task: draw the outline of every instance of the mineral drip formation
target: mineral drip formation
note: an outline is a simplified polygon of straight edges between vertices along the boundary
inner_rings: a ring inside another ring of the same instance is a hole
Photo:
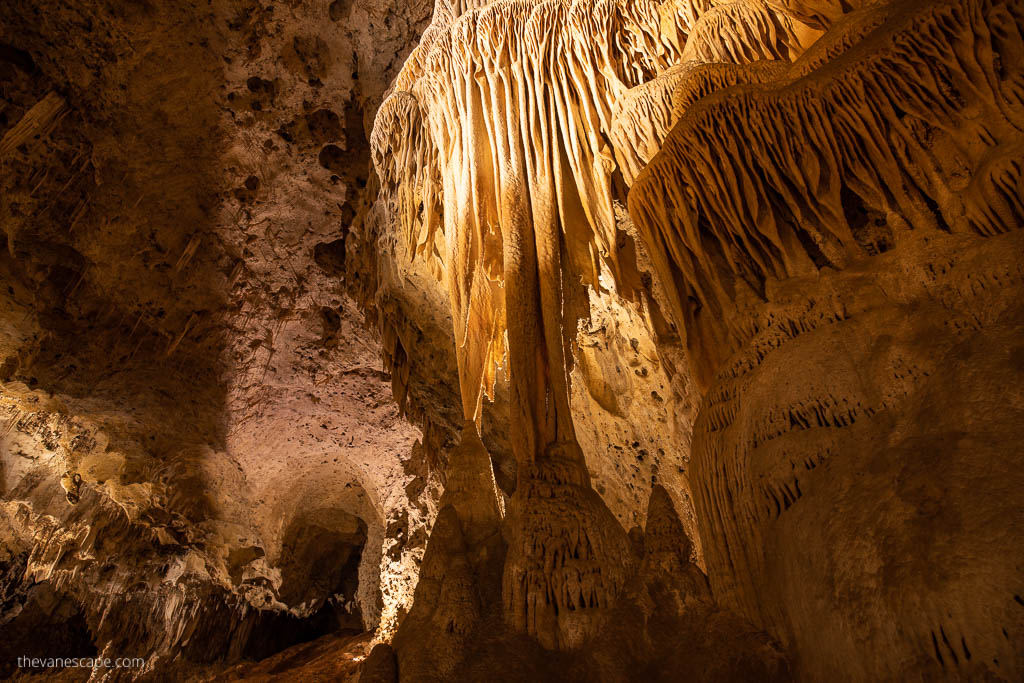
[[[573,649],[598,629],[588,621],[618,595],[630,571],[624,539],[592,492],[568,408],[577,321],[572,294],[582,286],[641,304],[654,336],[681,339],[699,407],[693,435],[692,485],[713,595],[791,648],[802,672],[811,678],[893,679],[924,670],[941,675],[1019,675],[1020,599],[1019,551],[1005,552],[1005,536],[978,516],[960,516],[976,496],[1020,536],[1020,493],[985,467],[1019,471],[1005,447],[975,445],[990,426],[1008,444],[1017,439],[1021,400],[994,379],[1017,361],[981,351],[1020,332],[1020,305],[997,291],[1021,286],[1019,227],[1024,223],[1024,6],[1000,0],[881,2],[579,0],[437,4],[431,24],[378,112],[370,144],[383,202],[410,255],[430,262],[450,305],[464,418],[476,422],[500,379],[510,382],[510,422],[519,478],[506,521],[511,534],[503,588],[506,620],[550,648]],[[915,545],[916,514],[940,516],[931,552],[942,578],[898,560]],[[970,418],[958,388],[965,359],[982,364],[970,376],[993,385],[990,417]],[[939,415],[960,415],[965,440],[952,447]],[[963,554],[984,559],[985,572],[973,575]],[[883,529],[868,526],[874,509],[889,513]],[[861,458],[875,464],[870,477],[856,473]],[[912,593],[913,608],[895,598]]]

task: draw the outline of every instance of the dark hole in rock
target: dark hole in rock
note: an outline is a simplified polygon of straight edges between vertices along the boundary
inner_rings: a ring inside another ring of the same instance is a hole
[[[36,68],[35,62],[29,53],[7,44],[0,43],[0,62],[4,62],[12,64],[21,70],[26,73],[33,73]]]
[[[870,255],[876,255],[889,250],[894,246],[892,230],[883,213],[866,205],[857,194],[844,185],[841,191],[841,201],[845,218],[857,243]]]
[[[48,581],[31,586],[21,595],[4,596],[3,607],[13,606],[20,602],[20,609],[12,619],[4,623],[0,640],[0,678],[7,679],[16,673],[18,657],[49,658],[95,657],[97,652],[82,609],[70,596],[56,591]],[[4,609],[7,614],[15,613],[14,609]]]
[[[344,151],[338,146],[334,144],[328,144],[322,148],[319,154],[318,159],[320,166],[331,171],[340,176],[344,175],[346,170],[345,155]]]
[[[306,122],[313,140],[320,144],[324,144],[344,138],[344,132],[340,118],[336,113],[328,109],[320,109],[306,115]]]
[[[275,92],[276,89],[273,81],[263,79],[259,77],[254,76],[247,79],[246,83],[249,90],[255,93],[266,93],[272,96]]]
[[[323,329],[322,332],[322,342],[325,347],[329,348],[333,348],[337,346],[339,342],[338,334],[341,327],[341,317],[338,311],[329,307],[322,307],[320,311]]]
[[[314,248],[314,259],[317,264],[326,274],[337,277],[343,276],[345,269],[345,236],[331,242],[319,243]]]
[[[338,620],[336,606],[326,602],[316,613],[306,618],[299,618],[289,613],[268,611],[262,612],[243,651],[243,658],[257,661],[265,659],[293,646],[312,641],[329,634],[348,635],[359,634],[362,630],[362,626],[352,626],[352,622],[347,620],[344,624]]]
[[[280,599],[291,608],[307,613],[304,618],[291,613],[266,610],[261,613],[246,644],[243,654],[248,659],[261,660],[294,645],[311,641],[328,634],[355,634],[363,631],[361,612],[355,600],[358,588],[358,570],[367,533],[366,524],[360,519],[339,511],[331,511],[332,523],[326,527],[318,523],[294,522],[286,529],[282,551]]]
[[[255,560],[265,556],[265,551],[260,546],[249,546],[236,549],[229,551],[228,560],[229,573],[233,582],[237,584],[241,583],[243,578],[243,573],[246,565]]]
[[[303,524],[293,523],[286,531],[282,554],[287,560],[282,566],[281,600],[290,606],[323,602],[331,595],[342,592],[349,598],[354,597],[358,581],[358,565],[366,535],[366,524],[359,519],[345,514],[343,523],[328,528],[315,524]]]
[[[321,310],[325,331],[331,332],[335,332],[340,328],[341,320],[340,314],[336,310],[329,307],[322,307]]]
[[[363,114],[363,110],[355,101],[350,101],[344,111],[346,139],[348,143],[348,148],[355,153],[368,158],[370,148],[364,125]]]

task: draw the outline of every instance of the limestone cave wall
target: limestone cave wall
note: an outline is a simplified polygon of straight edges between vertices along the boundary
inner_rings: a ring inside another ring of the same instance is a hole
[[[363,0],[227,0],[152,2],[14,0],[0,9],[0,677],[29,677],[17,657],[142,657],[134,670],[44,672],[81,680],[622,681],[1019,680],[1024,674],[1024,392],[1024,6],[1015,0]]]
[[[1020,674],[1019,529],[1018,432],[1022,405],[1017,383],[997,379],[1020,376],[1021,192],[1021,7],[1003,2],[864,3],[620,2],[437,3],[432,23],[378,112],[371,142],[384,224],[376,245],[390,249],[388,268],[434,286],[451,319],[464,418],[488,432],[489,407],[507,413],[518,480],[508,502],[502,599],[503,627],[570,655],[584,679],[630,679],[601,658],[625,611],[639,609],[644,621],[628,639],[650,642],[653,616],[628,586],[638,580],[637,555],[606,512],[621,513],[622,497],[599,484],[608,464],[590,440],[642,419],[594,349],[613,346],[618,325],[593,338],[611,308],[630,321],[632,349],[653,348],[670,418],[654,441],[675,442],[682,456],[672,469],[655,460],[651,481],[676,493],[676,507],[699,550],[686,559],[707,573],[711,592],[686,591],[739,620],[732,633],[763,632],[788,662],[785,672],[759,649],[760,674],[809,680],[1012,679]],[[503,655],[473,647],[488,620],[486,573],[478,567],[480,604],[463,616],[464,661],[433,660],[398,636],[398,668],[476,667],[469,660]],[[633,651],[611,659],[662,667],[670,654]],[[675,619],[697,619],[693,602],[678,606]],[[446,535],[437,544],[474,549]],[[658,410],[660,392],[639,400]]]

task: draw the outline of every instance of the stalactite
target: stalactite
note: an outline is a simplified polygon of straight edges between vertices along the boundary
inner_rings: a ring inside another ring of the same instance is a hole
[[[688,333],[698,381],[706,386],[713,368],[745,339],[742,330],[728,328],[737,287],[760,292],[766,280],[805,274],[823,266],[838,268],[864,253],[845,211],[852,199],[893,219],[896,243],[937,231],[997,235],[1018,226],[1024,217],[1015,199],[1020,187],[1021,76],[1011,66],[1020,50],[1021,13],[1011,4],[949,2],[923,8],[892,5],[865,10],[866,17],[851,17],[835,27],[841,38],[844,25],[863,35],[857,47],[825,61],[830,45],[817,46],[780,82],[724,90],[685,110],[657,156],[638,177],[630,193],[630,210],[644,239],[651,245],[660,279],[676,290],[671,309],[675,322]],[[1004,38],[989,32],[989,26],[999,26]],[[966,187],[959,178],[974,178]]]
[[[949,571],[939,583],[919,568],[879,580],[874,568],[918,557],[913,527],[888,500],[905,500],[959,471],[971,471],[981,455],[972,448],[935,442],[928,450],[947,461],[948,471],[934,472],[908,443],[925,443],[936,421],[920,417],[921,406],[955,386],[995,394],[974,360],[956,360],[979,375],[966,384],[935,364],[950,344],[984,348],[1020,322],[1013,303],[987,295],[997,279],[1004,294],[1018,287],[1022,182],[1022,61],[1024,15],[1018,2],[951,0],[946,2],[878,4],[846,15],[822,2],[817,19],[799,8],[793,14],[829,31],[792,64],[738,66],[730,88],[694,87],[697,97],[681,96],[686,75],[666,84],[655,83],[623,118],[649,107],[656,151],[629,190],[629,210],[666,295],[666,308],[686,340],[694,375],[705,396],[693,431],[693,474],[700,526],[715,595],[793,645],[810,677],[829,677],[837,671],[835,662],[815,652],[873,653],[842,674],[855,679],[898,678],[908,670],[898,660],[920,650],[934,653],[935,671],[1014,677],[1020,663],[1007,653],[1008,585],[1016,585],[1016,556],[1001,539],[1007,528],[955,524],[929,530],[927,548],[993,547],[1008,551],[983,573]],[[963,475],[971,482],[937,506],[954,518],[963,510],[1004,505],[972,498],[1003,489],[1003,479]],[[921,613],[890,629],[891,615],[902,610],[863,587],[891,590],[894,582],[921,604]],[[805,547],[828,547],[839,537],[856,539],[848,549],[829,551],[798,569]],[[838,518],[869,505],[872,519],[850,524],[814,520],[825,509]],[[898,481],[862,473],[883,460],[899,470]],[[984,610],[955,606],[967,594]],[[999,460],[1006,451],[993,447],[982,458]],[[808,606],[821,599],[836,601],[825,610]],[[950,398],[949,411],[964,407]]]
[[[636,296],[635,264],[623,259],[612,200],[624,196],[623,176],[634,177],[672,122],[667,116],[652,126],[644,115],[646,96],[630,91],[666,74],[653,88],[667,101],[678,72],[671,69],[689,52],[696,60],[723,57],[746,62],[767,56],[787,58],[803,49],[790,20],[755,0],[716,7],[706,2],[655,3],[648,0],[541,2],[504,0],[475,7],[438,3],[433,24],[406,63],[376,119],[371,143],[383,198],[413,253],[432,259],[435,244],[451,306],[465,419],[479,420],[481,400],[492,395],[496,368],[503,365],[511,382],[511,423],[521,480],[510,509],[510,523],[515,532],[505,570],[506,615],[515,626],[538,636],[547,647],[573,647],[587,631],[591,612],[609,606],[622,583],[626,538],[590,487],[569,411],[569,344],[577,324],[565,318],[567,288],[581,283],[597,288],[616,286],[627,298]],[[729,71],[710,86],[736,82]],[[602,267],[612,274],[612,282],[601,282]],[[640,152],[636,140],[653,140]]]

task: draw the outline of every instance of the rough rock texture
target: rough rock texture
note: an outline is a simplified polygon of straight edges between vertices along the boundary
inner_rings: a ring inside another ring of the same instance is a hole
[[[410,297],[393,273],[415,283],[452,329],[462,417],[478,423],[498,473],[516,475],[506,519],[503,623],[583,667],[602,661],[610,609],[628,612],[643,602],[628,580],[639,573],[606,506],[628,524],[638,498],[604,488],[605,501],[592,498],[592,478],[608,472],[604,453],[579,453],[590,428],[616,433],[616,418],[635,420],[632,384],[616,384],[609,368],[629,354],[593,357],[585,333],[616,312],[642,331],[630,335],[633,351],[649,347],[672,391],[666,410],[679,434],[692,434],[693,467],[666,482],[698,525],[711,591],[702,607],[676,603],[664,618],[712,620],[737,635],[745,618],[788,649],[793,675],[804,679],[1018,678],[1020,669],[1018,440],[1022,414],[1019,378],[1021,252],[1022,16],[1019,3],[988,0],[921,3],[733,2],[504,2],[438,3],[432,23],[378,112],[370,144],[382,191],[363,223],[386,263],[382,288],[395,298]],[[638,656],[662,676],[673,670],[661,649]],[[490,436],[505,418],[512,443]],[[697,656],[706,663],[721,656],[712,649]]]
[[[189,0],[177,3],[25,0],[0,5],[0,623],[0,676],[20,676],[16,656],[144,656],[144,666],[108,678],[413,681],[1020,680],[1024,674],[1022,467],[1024,345],[1024,8],[1015,0],[437,0],[436,4],[359,0]]]
[[[398,680],[397,663],[394,651],[389,644],[378,643],[371,651],[362,665],[359,672],[359,682],[364,683],[394,683]]]
[[[665,298],[686,338],[696,382],[706,388],[694,431],[694,475],[698,517],[715,594],[790,644],[805,675],[813,678],[1020,677],[1020,552],[1012,539],[1020,537],[1019,431],[1024,403],[1017,384],[1000,378],[1019,377],[1021,254],[1022,77],[1018,64],[1024,16],[1016,3],[942,2],[924,6],[893,4],[846,16],[785,73],[767,83],[719,92],[687,110],[631,190],[630,203],[642,236],[657,249],[656,269],[672,284]],[[719,173],[709,178],[707,151],[737,150],[714,164]]]
[[[330,680],[337,681],[371,683],[396,679],[375,679],[365,673],[365,664],[372,664],[372,671],[386,671],[387,663],[379,664],[380,655],[375,655],[383,645],[377,645],[370,651],[370,636],[366,634],[357,636],[344,636],[328,635],[314,641],[296,646],[259,662],[238,664],[212,678],[206,679],[211,683],[227,683],[231,681],[244,681],[264,683],[293,681],[313,683]]]
[[[18,654],[76,655],[75,650],[146,658],[146,673],[267,654],[334,629],[391,631],[410,602],[438,491],[424,461],[421,433],[399,417],[375,340],[343,284],[344,236],[369,172],[368,127],[383,92],[429,17],[429,6],[404,3],[270,3],[249,0],[206,3],[16,2],[0,6],[0,560],[3,568],[3,633],[3,674]],[[52,630],[69,634],[41,640],[28,653],[23,638]]]

